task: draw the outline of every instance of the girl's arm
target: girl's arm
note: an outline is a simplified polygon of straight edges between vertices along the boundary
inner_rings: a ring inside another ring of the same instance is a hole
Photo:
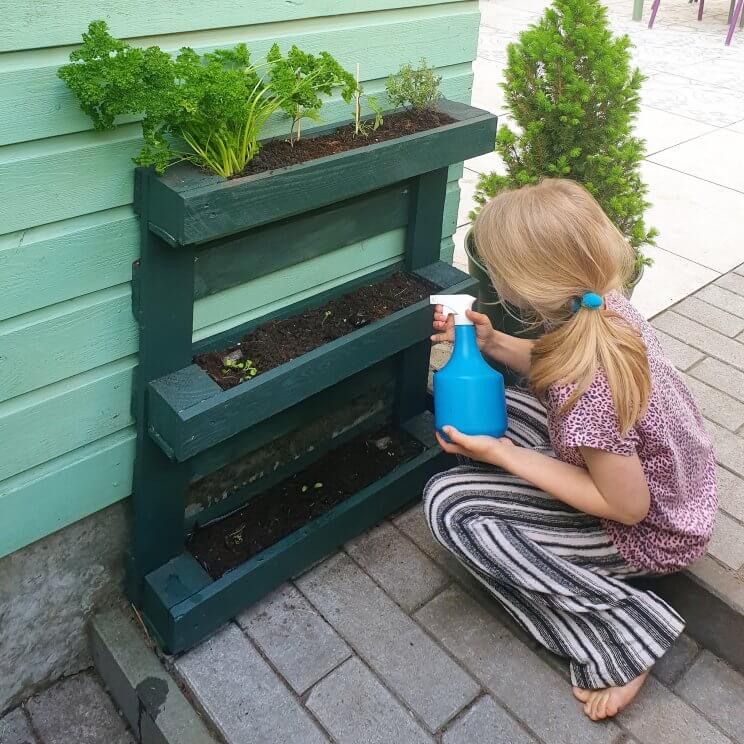
[[[636,524],[645,518],[650,504],[650,495],[638,455],[622,456],[587,447],[580,448],[588,469],[575,466],[533,450],[516,446],[509,439],[463,435],[453,429],[445,428],[450,444],[439,438],[441,447],[446,451],[498,466],[534,485],[541,490],[581,512],[631,525]]]

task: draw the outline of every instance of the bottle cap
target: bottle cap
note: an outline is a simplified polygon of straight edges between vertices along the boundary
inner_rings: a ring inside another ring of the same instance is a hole
[[[473,325],[472,321],[465,314],[467,310],[472,309],[472,305],[476,301],[475,297],[464,294],[456,295],[434,295],[430,296],[430,304],[443,306],[455,315],[455,325]]]

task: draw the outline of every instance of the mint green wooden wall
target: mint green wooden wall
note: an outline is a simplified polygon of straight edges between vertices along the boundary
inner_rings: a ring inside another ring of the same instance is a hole
[[[351,69],[359,62],[368,93],[381,91],[386,75],[403,63],[425,57],[440,69],[444,96],[469,102],[479,19],[477,1],[399,0],[172,0],[158,3],[151,0],[71,0],[60,4],[18,0],[7,7],[0,29],[0,267],[0,557],[129,495],[134,442],[130,405],[133,371],[137,363],[137,335],[130,308],[131,263],[138,255],[137,224],[131,208],[133,167],[130,159],[138,150],[138,124],[130,121],[111,133],[95,133],[56,74],[90,20],[105,17],[114,35],[172,50],[184,45],[204,50],[245,40],[257,59],[277,40],[284,49],[293,42],[310,51],[329,50]],[[330,287],[394,262],[402,252],[403,232],[394,231],[200,301],[194,311],[195,339],[295,301],[321,287]],[[452,167],[443,231],[442,255],[450,259],[459,193],[456,185],[462,168]],[[335,99],[322,112],[326,121],[349,118],[349,106]],[[287,124],[277,120],[267,134],[281,133]]]

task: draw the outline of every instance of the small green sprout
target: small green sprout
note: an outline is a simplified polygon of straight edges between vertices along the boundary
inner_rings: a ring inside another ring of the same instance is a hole
[[[317,482],[314,484],[314,488],[317,490],[322,488],[323,487],[323,483],[321,482]]]
[[[245,381],[251,379],[257,375],[258,371],[254,365],[252,360],[247,359],[243,360],[239,360],[234,358],[226,357],[223,359],[222,376],[229,376],[235,374],[240,375],[241,381]]]

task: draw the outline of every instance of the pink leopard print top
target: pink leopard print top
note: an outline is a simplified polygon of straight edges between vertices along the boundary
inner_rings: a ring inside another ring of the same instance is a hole
[[[591,386],[565,416],[558,415],[559,409],[571,394],[573,386],[557,386],[549,391],[546,403],[551,444],[559,459],[578,466],[585,466],[579,447],[587,446],[626,456],[637,452],[650,490],[650,509],[646,518],[637,525],[629,526],[609,520],[601,520],[618,550],[630,565],[656,573],[669,573],[685,567],[704,554],[712,529],[717,507],[714,453],[695,401],[671,362],[666,358],[649,324],[623,296],[612,292],[606,299],[606,306],[639,329],[647,349],[652,383],[651,395],[647,411],[625,437],[620,437],[612,399],[604,372],[599,370]]]

